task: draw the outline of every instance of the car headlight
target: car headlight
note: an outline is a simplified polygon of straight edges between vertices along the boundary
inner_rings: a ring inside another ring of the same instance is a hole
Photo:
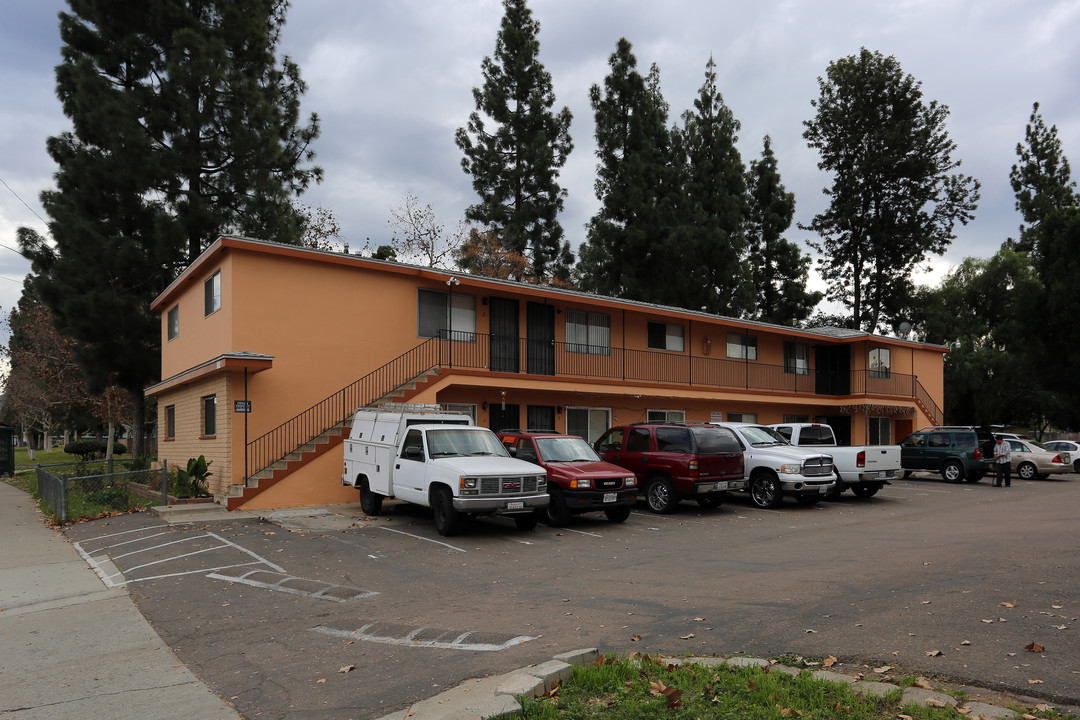
[[[579,479],[571,481],[571,487],[575,489],[587,489],[592,487],[591,479]]]
[[[474,477],[466,477],[462,476],[460,479],[460,495],[478,495],[478,478]]]
[[[802,474],[802,466],[799,464],[783,464],[780,469],[781,473],[788,474]]]
[[[630,476],[625,478],[624,479],[624,487],[636,487],[636,476]]]

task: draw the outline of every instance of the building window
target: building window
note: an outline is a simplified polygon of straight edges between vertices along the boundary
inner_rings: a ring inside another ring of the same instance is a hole
[[[175,414],[175,405],[170,405],[165,407],[165,421],[166,439],[174,439],[176,435]]]
[[[454,340],[470,342],[475,341],[476,324],[475,295],[460,293],[450,293],[420,288],[418,292],[418,337],[445,338],[449,337],[448,333],[452,331]]]
[[[790,374],[809,375],[809,345],[804,343],[799,343],[791,341],[784,341],[784,372]]]
[[[653,322],[648,322],[647,332],[648,336],[648,348],[679,352],[684,352],[684,330],[683,326],[671,323]]]
[[[168,340],[175,339],[179,333],[179,306],[176,305],[168,310],[167,317],[167,334]]]
[[[204,315],[208,316],[220,309],[221,305],[221,279],[220,270],[209,277],[204,284]]]
[[[733,332],[727,333],[727,357],[735,359],[758,360],[757,347],[757,337],[753,335],[749,335]]]
[[[805,423],[810,422],[810,416],[806,415],[784,414],[782,422],[787,423]]]
[[[888,445],[892,444],[892,435],[891,418],[887,417],[869,417],[869,445]]]
[[[610,342],[611,326],[609,314],[579,310],[566,310],[566,335],[567,351],[573,353],[604,355],[610,355],[611,351]]]
[[[685,411],[681,410],[655,410],[651,409],[647,411],[647,420],[650,422],[685,422]]]
[[[874,348],[869,351],[869,362],[870,376],[874,378],[889,378],[891,370],[891,353],[890,349],[884,348]]]
[[[211,395],[202,397],[202,428],[204,437],[216,436],[216,395]]]
[[[592,443],[602,435],[611,425],[611,410],[606,408],[566,407],[566,434],[579,436]]]
[[[728,422],[757,423],[757,413],[748,413],[728,412]]]

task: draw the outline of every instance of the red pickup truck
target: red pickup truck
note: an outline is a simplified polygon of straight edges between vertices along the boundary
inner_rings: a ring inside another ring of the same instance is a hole
[[[745,489],[743,449],[732,430],[707,423],[643,423],[612,427],[596,442],[595,448],[604,460],[634,472],[644,492],[649,509],[657,513],[669,513],[681,498],[694,498],[702,507],[716,507],[721,504],[727,491]]]
[[[611,522],[623,522],[628,518],[636,498],[637,485],[635,476],[622,468],[602,461],[585,440],[576,436],[546,432],[506,431],[496,434],[514,457],[540,465],[547,471],[547,487],[550,498],[543,517],[550,526],[557,527],[566,525],[571,515],[602,510]]]

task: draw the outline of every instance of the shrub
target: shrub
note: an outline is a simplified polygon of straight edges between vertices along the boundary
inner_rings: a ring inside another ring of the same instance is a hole
[[[129,499],[125,488],[121,486],[110,486],[87,493],[86,500],[89,503],[118,510],[126,510],[129,506]]]
[[[213,461],[207,461],[203,455],[189,459],[186,469],[177,469],[172,484],[174,496],[182,498],[187,497],[209,497],[207,478],[213,474],[207,469]]]
[[[97,439],[84,439],[71,442],[64,446],[64,452],[78,457],[80,461],[85,463],[93,460],[105,452],[106,446],[105,442]]]

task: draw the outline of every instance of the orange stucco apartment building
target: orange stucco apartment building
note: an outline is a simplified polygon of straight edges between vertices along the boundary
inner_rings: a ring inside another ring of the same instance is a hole
[[[657,419],[677,421],[830,421],[841,438],[860,443],[894,442],[922,426],[941,423],[943,359],[948,348],[834,328],[805,330],[367,258],[234,237],[218,239],[151,304],[162,317],[162,380],[146,391],[157,400],[158,456],[174,467],[202,454],[212,462],[211,489],[231,510],[356,501],[356,490],[341,485],[343,437],[356,407],[384,402],[439,403],[471,413],[477,424],[494,428],[556,429],[594,440],[611,425]]]

